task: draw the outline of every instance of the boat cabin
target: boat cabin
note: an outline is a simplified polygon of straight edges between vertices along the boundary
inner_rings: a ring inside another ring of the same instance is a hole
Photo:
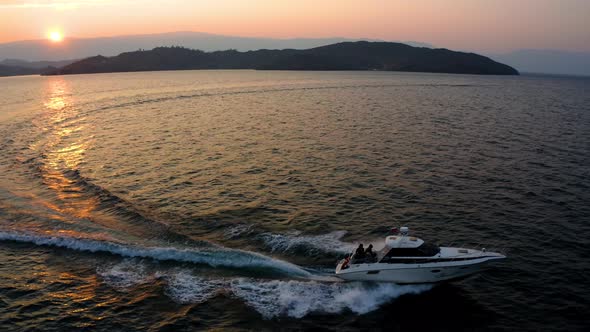
[[[387,263],[392,262],[404,257],[412,258],[417,257],[431,257],[436,255],[440,252],[440,248],[437,246],[429,243],[425,243],[423,240],[416,237],[406,236],[388,236],[385,241],[386,245],[380,252],[378,256],[380,263]]]
[[[384,248],[372,256],[364,257],[356,257],[356,255],[351,255],[352,264],[373,263],[409,263],[413,257],[422,261],[426,258],[435,256],[440,253],[440,247],[429,243],[425,243],[422,239],[408,235],[409,229],[406,227],[402,227],[401,230],[400,235],[391,235],[386,237]]]

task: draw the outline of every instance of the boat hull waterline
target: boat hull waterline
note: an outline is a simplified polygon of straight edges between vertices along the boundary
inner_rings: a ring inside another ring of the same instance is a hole
[[[506,258],[502,255],[497,253],[488,252],[485,257],[463,260],[439,262],[431,262],[420,264],[402,264],[378,263],[352,264],[347,268],[342,270],[343,260],[339,263],[336,269],[336,276],[347,281],[366,281],[389,282],[402,284],[423,283],[432,283],[462,278],[479,272],[487,268],[490,261]]]

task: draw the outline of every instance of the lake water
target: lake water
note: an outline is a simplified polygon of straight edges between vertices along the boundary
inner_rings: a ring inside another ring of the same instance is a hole
[[[374,72],[179,71],[46,77],[0,78],[0,330],[64,330],[87,328],[93,330],[297,329],[318,328],[341,330],[369,329],[456,330],[467,329],[584,330],[590,327],[589,241],[590,229],[590,79],[533,76],[505,77]],[[379,244],[391,226],[408,225],[414,234],[438,244],[494,249],[508,254],[508,258],[479,276],[440,285],[404,285],[336,282],[331,275],[337,259],[360,242]]]

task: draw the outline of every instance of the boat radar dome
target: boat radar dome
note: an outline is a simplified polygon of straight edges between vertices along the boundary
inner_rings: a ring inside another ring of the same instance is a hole
[[[400,233],[403,237],[404,236],[408,235],[409,231],[409,228],[405,226],[401,227],[400,228]]]

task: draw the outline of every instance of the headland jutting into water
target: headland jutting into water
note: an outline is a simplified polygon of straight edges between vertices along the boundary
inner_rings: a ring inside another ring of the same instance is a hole
[[[242,52],[234,50],[207,52],[180,47],[160,47],[149,50],[141,50],[123,53],[113,57],[96,56],[77,61],[62,68],[46,71],[43,75],[55,75],[120,72],[207,69],[246,69],[269,70],[371,70],[471,74],[500,75],[519,75],[518,71],[510,66],[496,62],[486,57],[477,54],[452,51],[447,49],[434,49],[422,47],[414,47],[401,43],[361,41],[357,42],[344,42],[303,50],[288,49],[280,50],[262,50]]]

